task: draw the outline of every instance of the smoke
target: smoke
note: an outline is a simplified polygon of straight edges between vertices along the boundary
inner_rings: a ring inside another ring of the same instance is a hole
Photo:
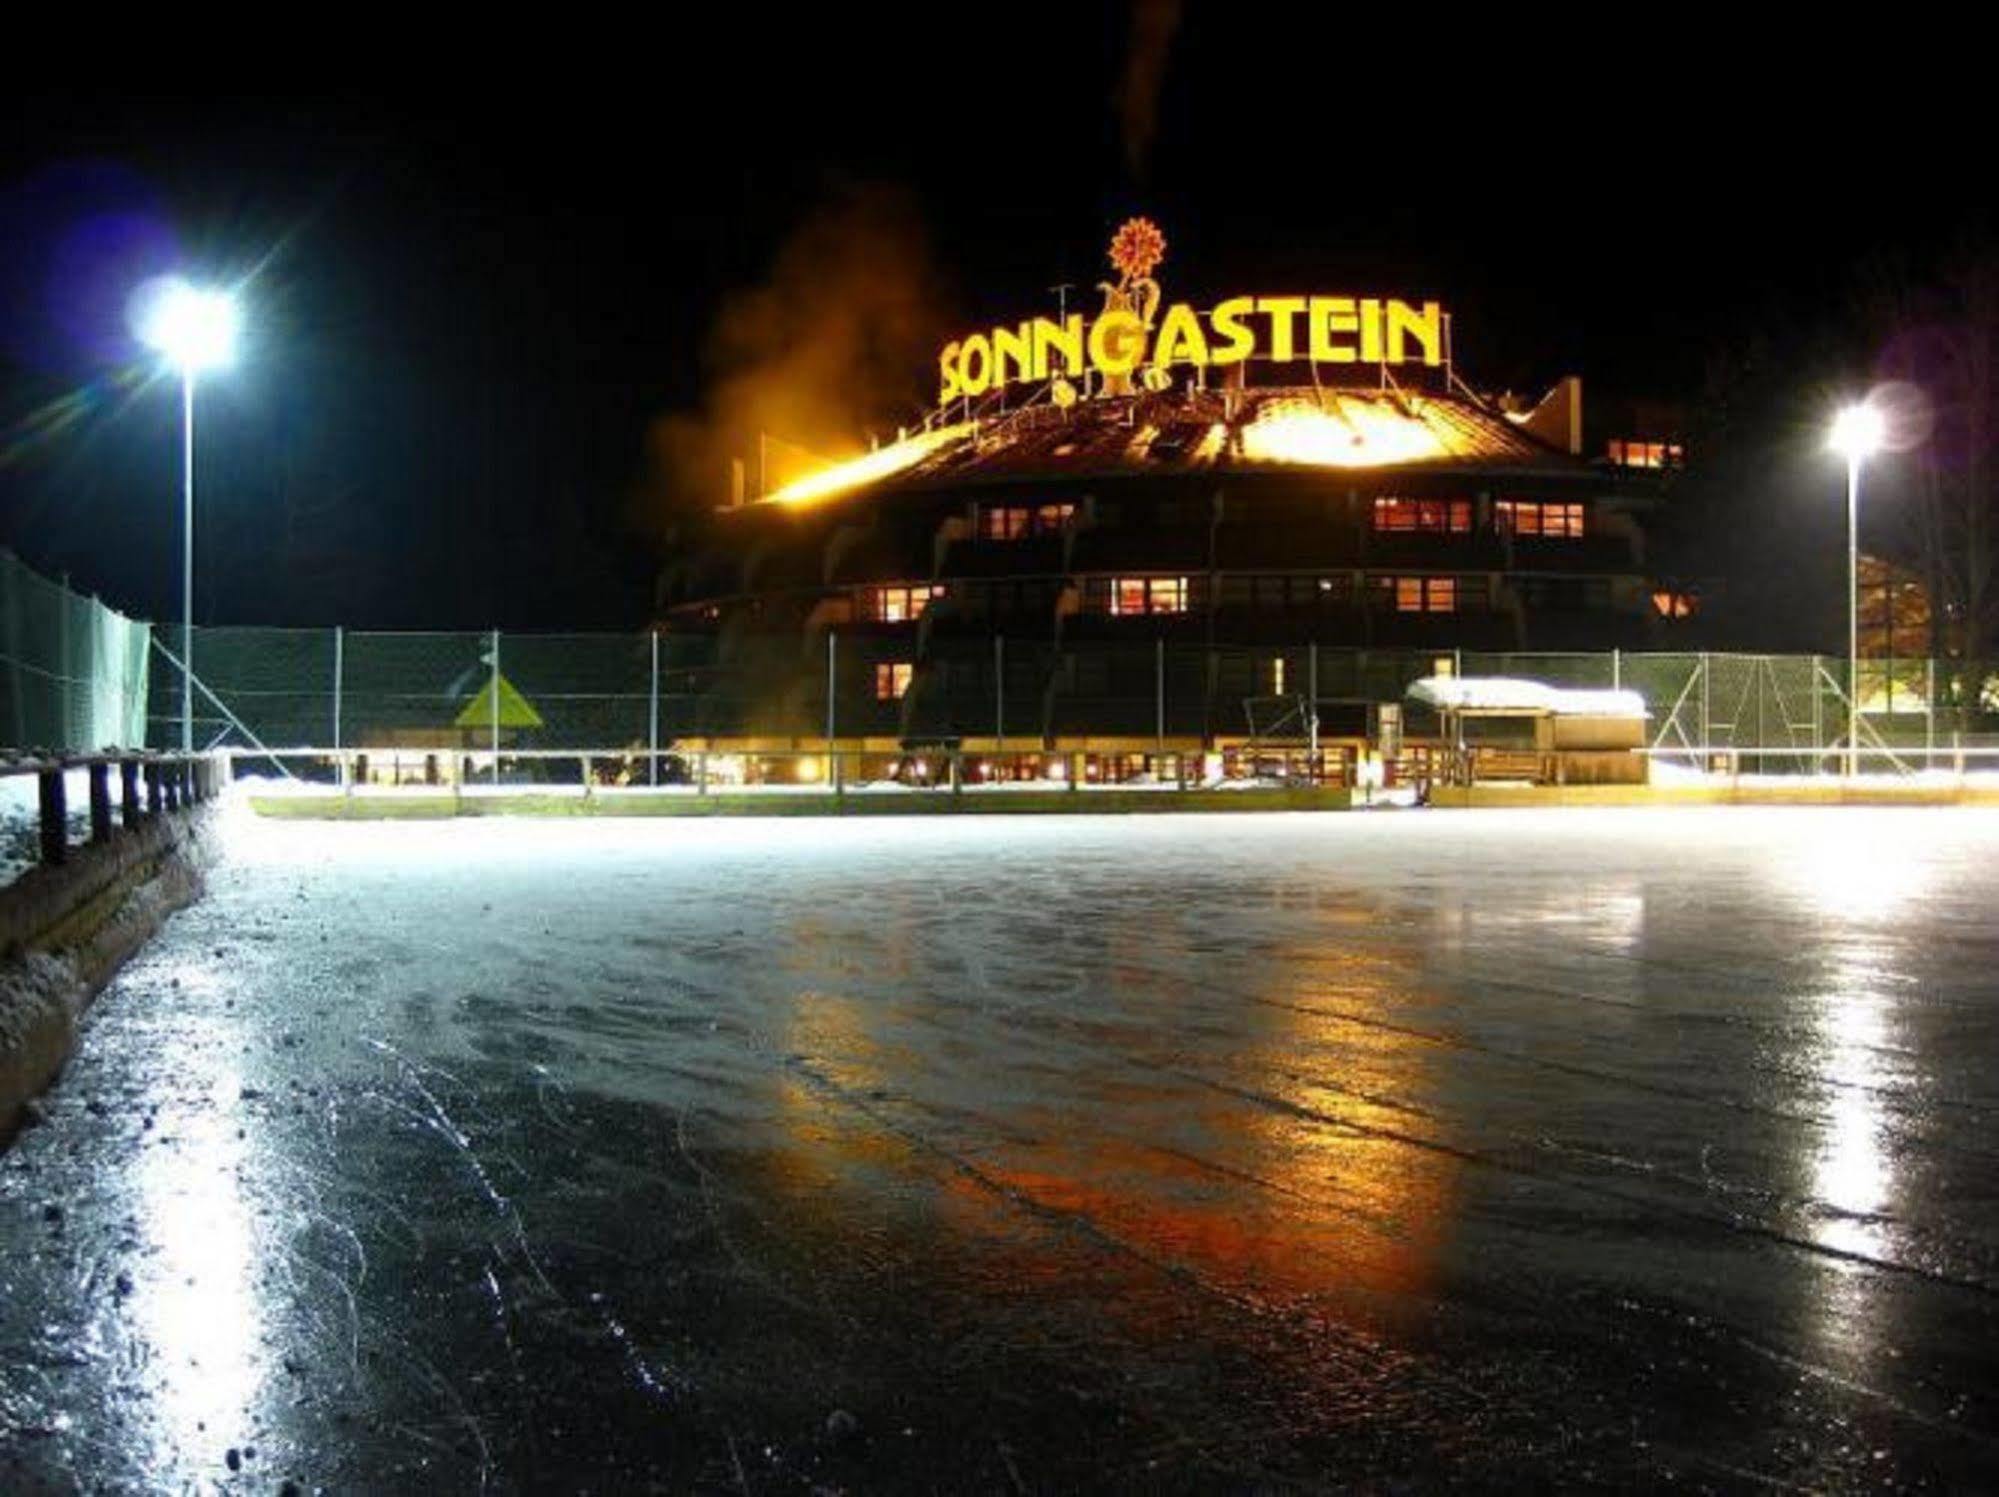
[[[1128,170],[1136,181],[1145,178],[1151,151],[1157,131],[1159,103],[1173,43],[1182,18],[1182,0],[1132,0],[1131,25],[1125,65],[1115,95]]]
[[[725,301],[711,332],[706,357],[709,394],[699,411],[673,413],[656,422],[649,436],[648,479],[641,498],[655,520],[661,508],[709,507],[730,502],[732,459],[745,461],[749,496],[757,493],[760,444],[767,457],[771,489],[826,460],[864,452],[866,432],[903,421],[927,402],[943,320],[938,283],[920,218],[905,194],[873,186],[844,189],[798,228],[777,254],[766,281]]]

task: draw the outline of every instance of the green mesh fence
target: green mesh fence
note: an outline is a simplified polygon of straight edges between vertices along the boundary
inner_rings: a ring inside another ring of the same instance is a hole
[[[1368,705],[1402,702],[1412,682],[1431,673],[1519,677],[1563,687],[1627,689],[1644,699],[1657,747],[1823,751],[1845,733],[1844,663],[1831,657],[1619,652],[1489,652],[1173,641],[1005,639],[990,636],[904,635],[858,631],[836,638],[832,663],[832,724],[838,737],[935,741],[990,736],[1186,736],[1303,739],[1315,714],[1325,735],[1365,733]],[[826,638],[751,636],[723,641],[694,635],[393,632],[203,627],[195,637],[195,669],[210,693],[197,699],[197,743],[350,749],[427,748],[644,751],[655,730],[662,750],[687,737],[818,738],[829,723]],[[1868,741],[1916,746],[1937,741],[1942,703],[1927,661],[1863,661],[1860,684]],[[153,743],[178,743],[179,669],[156,651],[151,694]],[[893,667],[915,657],[914,669],[899,679]]]
[[[147,737],[149,625],[126,618],[92,598],[81,596],[38,574],[9,553],[0,550],[0,737],[9,747],[80,751],[141,745]]]

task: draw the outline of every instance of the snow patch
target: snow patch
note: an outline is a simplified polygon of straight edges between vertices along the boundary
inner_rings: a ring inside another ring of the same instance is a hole
[[[1433,676],[1416,680],[1406,694],[1424,704],[1446,711],[1501,712],[1543,712],[1558,716],[1580,716],[1645,719],[1650,715],[1642,694],[1630,690],[1558,688],[1539,681],[1520,678]]]

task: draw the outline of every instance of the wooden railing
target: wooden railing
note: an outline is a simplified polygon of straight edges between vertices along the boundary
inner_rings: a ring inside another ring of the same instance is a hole
[[[77,770],[87,771],[91,844],[107,842],[123,830],[135,829],[148,821],[213,798],[227,781],[223,758],[216,755],[107,751],[98,753],[46,756],[0,757],[0,777],[37,776],[38,784],[40,862],[46,865],[62,865],[70,855],[68,775]],[[114,773],[119,783],[115,802],[111,784]]]

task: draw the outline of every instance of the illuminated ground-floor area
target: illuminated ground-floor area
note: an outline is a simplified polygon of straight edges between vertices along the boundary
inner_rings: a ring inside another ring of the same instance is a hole
[[[234,823],[207,899],[177,916],[101,998],[45,1118],[0,1159],[0,1488],[529,1489],[1200,1490],[1261,1486],[1978,1487],[1999,1437],[1999,1213],[1990,1136],[1999,1111],[1999,810],[1712,810],[1292,816]]]

